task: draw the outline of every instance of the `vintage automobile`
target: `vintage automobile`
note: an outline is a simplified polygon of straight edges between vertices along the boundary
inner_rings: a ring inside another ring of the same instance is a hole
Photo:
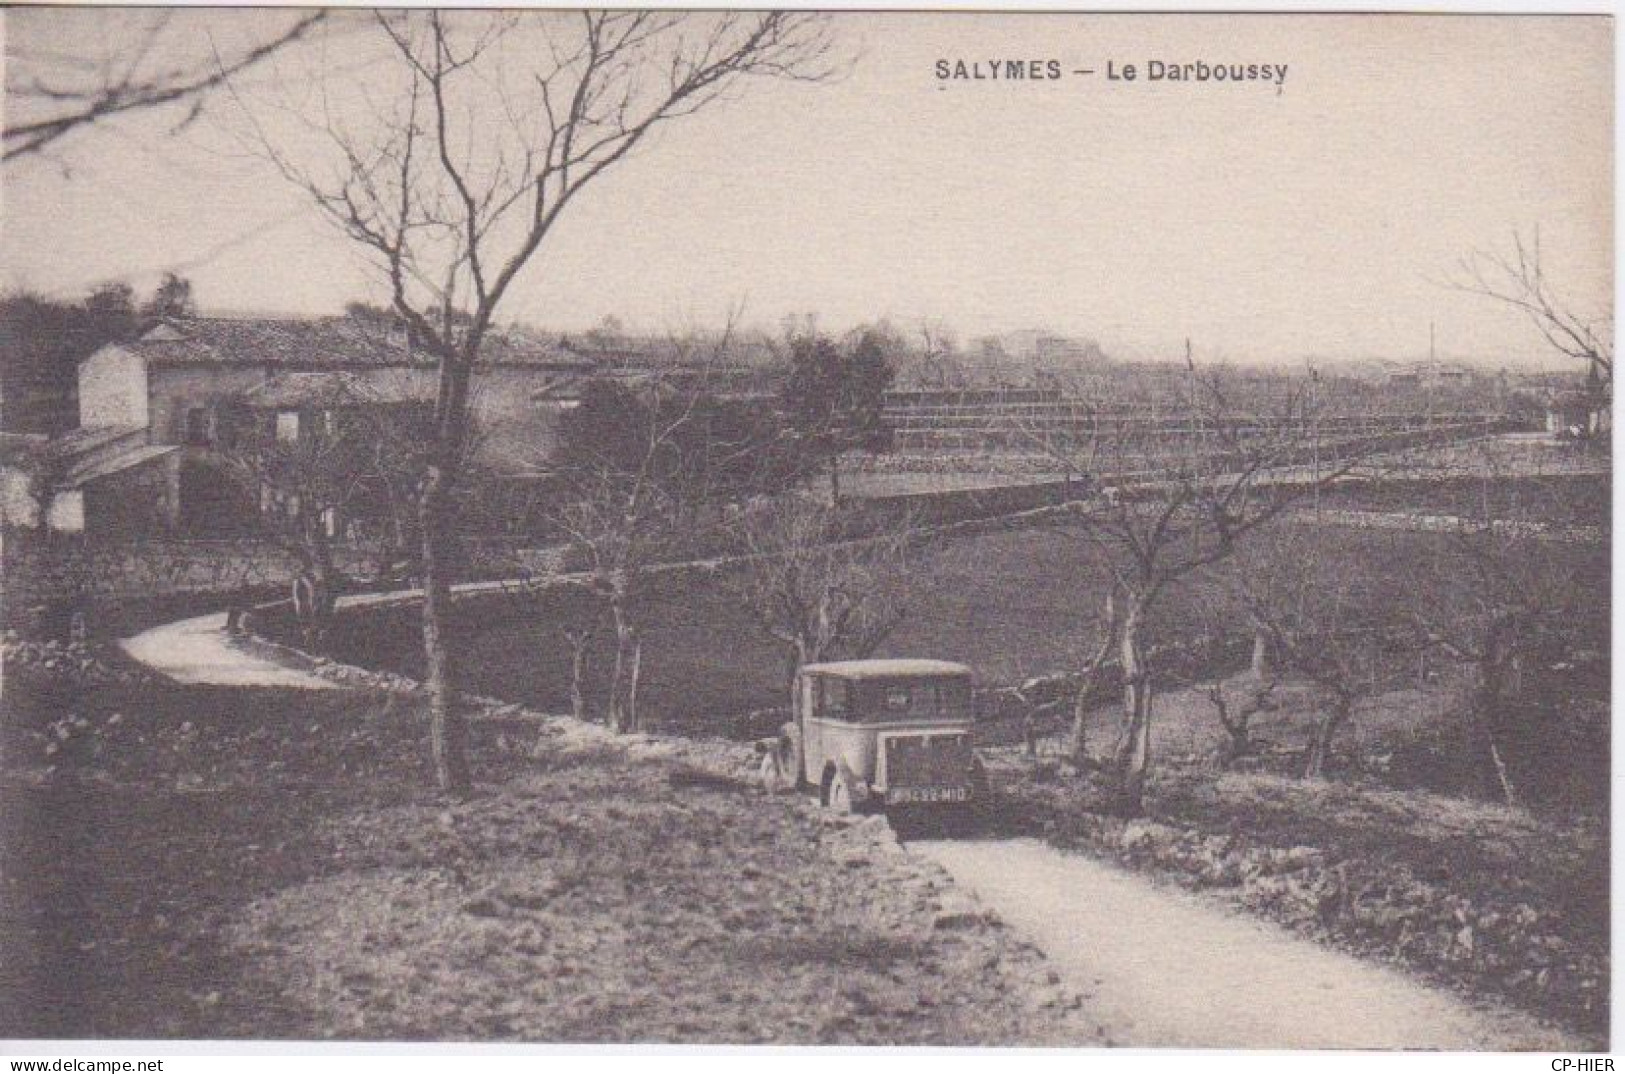
[[[794,682],[793,720],[783,726],[777,741],[765,746],[762,767],[763,782],[771,789],[817,787],[822,803],[841,813],[894,806],[959,804],[967,806],[987,798],[986,775],[973,749],[973,720],[970,669],[962,664],[922,659],[877,659],[808,664],[799,671]]]

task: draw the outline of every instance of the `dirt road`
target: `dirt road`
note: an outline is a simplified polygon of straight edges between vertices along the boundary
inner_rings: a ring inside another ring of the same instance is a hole
[[[942,866],[959,884],[1045,952],[1057,972],[1081,993],[1113,1043],[1126,1046],[1490,1050],[1571,1050],[1577,1045],[1558,1030],[1506,1009],[1474,1008],[1458,997],[1397,972],[1305,941],[1267,924],[1237,916],[1183,892],[1161,886],[1082,856],[1064,853],[1033,839],[976,841],[911,841],[909,848]]]
[[[119,641],[119,646],[134,660],[178,683],[192,685],[333,689],[336,685],[308,672],[279,664],[267,658],[251,654],[233,644],[225,629],[227,615],[222,612],[164,624]]]

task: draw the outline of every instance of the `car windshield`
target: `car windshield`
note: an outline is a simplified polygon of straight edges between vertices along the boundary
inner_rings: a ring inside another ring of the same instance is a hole
[[[967,682],[960,678],[922,679],[915,678],[867,680],[841,684],[848,688],[842,691],[846,718],[866,722],[880,722],[907,718],[926,719],[960,718],[968,714],[969,691]]]

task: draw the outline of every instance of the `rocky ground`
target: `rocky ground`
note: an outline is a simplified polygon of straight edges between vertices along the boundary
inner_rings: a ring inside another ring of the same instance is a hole
[[[135,674],[109,684],[30,661],[7,664],[0,744],[0,1034],[13,1037],[209,1037],[921,1044],[1101,1044],[1104,1038],[1082,1003],[1041,959],[930,865],[902,852],[883,821],[838,822],[797,798],[765,796],[750,776],[754,754],[735,743],[613,740],[597,729],[487,705],[472,725],[480,785],[470,801],[446,801],[427,790],[422,705],[402,688],[392,692],[345,672],[353,689],[326,691],[162,686]]]
[[[1471,800],[1345,781],[1312,781],[1261,772],[1221,772],[1206,758],[1164,758],[1149,786],[1146,817],[1126,821],[1101,814],[1092,785],[1056,759],[1033,762],[1016,749],[995,750],[989,764],[1004,793],[1001,825],[1013,833],[1038,835],[1053,845],[1103,858],[1285,926],[1295,933],[1377,961],[1396,965],[1474,997],[1498,997],[1597,1044],[1606,1040],[1609,1008],[1609,861],[1606,829],[1600,819],[1545,817]]]

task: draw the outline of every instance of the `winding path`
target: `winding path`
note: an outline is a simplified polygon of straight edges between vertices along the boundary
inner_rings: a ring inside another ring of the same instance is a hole
[[[1395,970],[1316,945],[1263,922],[1238,915],[1083,856],[1065,853],[1031,838],[989,841],[910,841],[909,849],[935,862],[1047,955],[1057,973],[1082,995],[1114,1044],[1145,1047],[1494,1050],[1579,1050],[1583,1044],[1523,1014],[1502,1008],[1472,1007],[1452,993],[1426,985]]]
[[[128,656],[155,672],[181,684],[247,687],[281,687],[337,690],[338,685],[302,669],[279,663],[238,646],[225,630],[226,614],[221,612],[164,624],[119,641],[119,646]]]
[[[198,685],[340,689],[344,687],[298,667],[252,651],[237,642],[225,629],[226,613],[219,612],[159,625],[117,642],[128,656],[155,672],[179,683]],[[347,595],[337,599],[338,608],[379,607],[422,599],[422,589],[404,589]],[[456,596],[484,592],[514,592],[532,584],[522,579],[465,583],[451,587]]]

